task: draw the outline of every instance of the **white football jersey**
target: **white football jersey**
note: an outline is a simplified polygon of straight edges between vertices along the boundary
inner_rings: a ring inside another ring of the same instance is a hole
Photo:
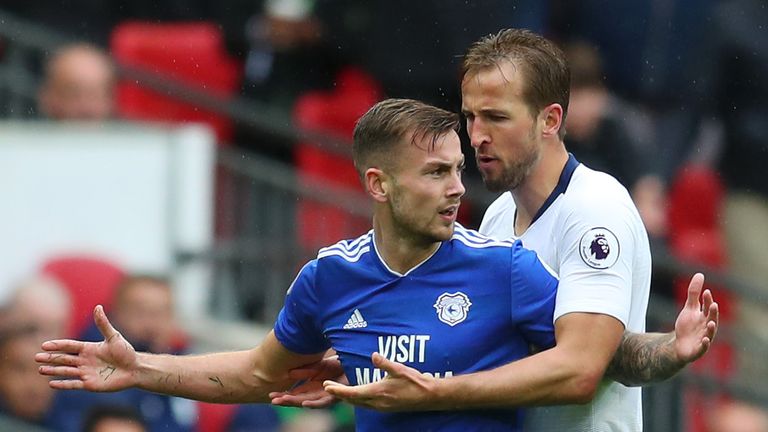
[[[560,277],[554,320],[570,312],[602,313],[617,318],[632,332],[645,332],[645,318],[650,289],[651,259],[648,237],[638,212],[625,188],[610,175],[589,169],[570,156],[559,183],[528,229],[517,237],[513,231],[516,206],[511,193],[506,192],[489,206],[479,229],[483,234],[500,239],[520,238],[525,248],[534,250]],[[533,432],[552,431],[594,432],[617,431],[633,432],[642,430],[641,388],[629,387],[604,378],[591,404],[530,408],[528,412],[525,430]]]

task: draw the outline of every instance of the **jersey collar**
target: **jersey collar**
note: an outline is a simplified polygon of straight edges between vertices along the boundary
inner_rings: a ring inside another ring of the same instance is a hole
[[[579,163],[571,152],[559,178],[557,185],[542,205],[532,220],[531,225],[537,221],[543,214],[554,202],[560,195],[565,193],[570,182],[573,174]]]

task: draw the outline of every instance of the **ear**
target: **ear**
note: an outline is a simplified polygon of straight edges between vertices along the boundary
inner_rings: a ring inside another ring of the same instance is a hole
[[[562,125],[563,118],[563,109],[561,105],[556,103],[553,103],[543,108],[540,113],[539,118],[542,123],[543,123],[542,134],[544,138],[557,137],[559,129],[564,126]]]
[[[368,168],[364,175],[364,183],[368,192],[376,202],[385,202],[388,200],[389,178],[383,171],[377,168]]]

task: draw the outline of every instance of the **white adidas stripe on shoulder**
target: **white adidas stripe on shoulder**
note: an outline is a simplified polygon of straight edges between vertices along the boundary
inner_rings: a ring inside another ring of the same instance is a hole
[[[514,244],[514,240],[497,240],[483,235],[476,231],[467,229],[457,224],[455,227],[453,237],[452,235],[452,240],[456,240],[464,244],[469,247],[477,248],[500,247],[512,247]]]
[[[343,240],[333,245],[319,249],[317,259],[324,258],[330,256],[339,256],[350,262],[357,262],[365,253],[370,251],[370,245],[372,237],[372,230],[362,236],[352,241],[347,240]]]

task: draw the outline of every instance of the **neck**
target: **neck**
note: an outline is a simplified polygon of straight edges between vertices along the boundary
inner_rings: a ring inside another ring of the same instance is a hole
[[[514,199],[517,210],[515,221],[515,234],[520,235],[531,225],[533,219],[557,185],[561,174],[568,160],[568,154],[562,141],[559,140],[555,143],[551,143],[544,146],[540,159],[526,178],[518,187],[510,191]]]
[[[373,228],[374,226],[374,239],[376,248],[381,258],[390,269],[400,274],[405,274],[416,266],[423,262],[433,254],[439,247],[441,242],[437,242],[418,238],[412,235],[407,235],[396,228],[389,218],[374,215]]]

